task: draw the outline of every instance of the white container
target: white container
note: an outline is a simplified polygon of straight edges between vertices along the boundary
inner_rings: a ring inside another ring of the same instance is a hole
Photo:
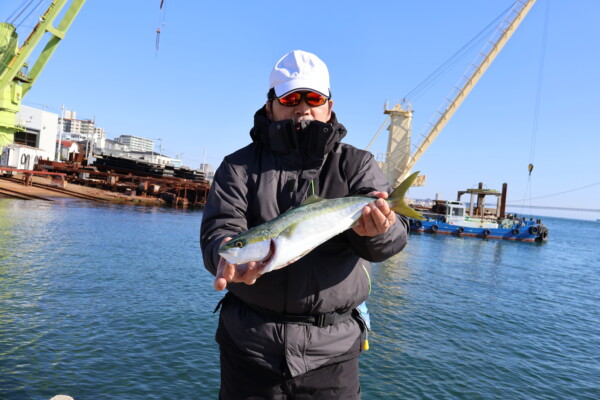
[[[33,170],[35,165],[37,164],[40,159],[50,159],[51,155],[46,151],[41,149],[23,145],[13,144],[4,147],[2,151],[2,155],[0,159],[0,166],[24,170]]]

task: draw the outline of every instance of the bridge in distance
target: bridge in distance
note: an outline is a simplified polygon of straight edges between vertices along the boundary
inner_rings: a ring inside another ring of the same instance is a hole
[[[524,205],[508,204],[505,207],[520,208],[543,209],[552,210],[566,211],[587,212],[596,213],[600,213],[600,209],[582,208],[563,207],[545,206]]]

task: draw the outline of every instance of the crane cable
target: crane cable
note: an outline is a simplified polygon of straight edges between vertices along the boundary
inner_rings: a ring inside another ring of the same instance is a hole
[[[13,12],[5,21],[13,25],[15,24],[15,22],[31,4],[34,0],[29,0],[29,4],[25,5],[24,3],[28,0],[24,0],[21,5],[16,8]],[[17,14],[16,16],[14,15]]]
[[[406,95],[403,97],[402,104],[418,99],[423,93],[443,76],[459,61],[463,59],[477,45],[486,37],[489,36],[490,31],[496,27],[497,21],[509,12],[513,6],[511,5],[496,17],[484,28],[478,33],[468,42],[445,61]],[[389,114],[381,127],[371,140],[366,149],[367,151],[377,138],[383,128],[390,119]]]
[[[404,99],[411,100],[415,100],[427,89],[438,80],[458,62],[462,59],[477,45],[497,26],[497,21],[504,17],[513,7],[512,5],[504,10],[468,42],[451,56],[420,83],[405,96]]]
[[[507,205],[517,205],[517,203],[522,202],[524,202],[528,200],[534,200],[551,197],[558,196],[564,194],[570,193],[581,190],[586,189],[593,186],[600,185],[600,181],[596,182],[579,187],[559,192],[525,199],[517,200],[513,200],[507,201]],[[522,207],[522,203],[521,204]]]
[[[40,8],[41,5],[44,0],[38,0],[38,4],[32,7],[32,3],[36,0],[23,0],[20,6],[18,6],[6,20],[6,22],[13,26],[15,30],[15,32],[30,19],[31,15]],[[0,56],[4,56],[3,51],[7,51],[14,46],[19,48],[18,37],[14,40],[10,40],[3,49],[0,49]],[[4,57],[0,57],[3,61],[0,64],[0,70],[5,69],[10,64],[10,59],[5,59]],[[24,16],[22,15],[31,7],[31,10]],[[33,26],[38,22],[37,21],[31,25]],[[20,22],[16,22],[20,19],[18,18],[22,18]]]
[[[532,191],[532,182],[531,177],[534,166],[535,148],[537,139],[539,118],[541,105],[543,78],[548,33],[550,6],[551,0],[547,0],[547,4],[543,31],[542,36],[541,52],[538,70],[538,75],[536,95],[534,110],[533,122],[530,146],[528,170],[528,178],[525,190],[525,194],[523,197],[523,201],[529,199],[529,205],[531,209]]]
[[[9,17],[10,22],[8,22],[17,28],[26,23],[34,12],[39,9],[44,0],[39,0],[37,4],[33,7],[30,5],[36,0],[29,0],[29,4],[24,5],[25,1],[12,13],[10,17]],[[20,22],[16,22],[26,10],[31,7],[31,10],[22,18]],[[10,18],[15,14],[16,14],[11,21]]]

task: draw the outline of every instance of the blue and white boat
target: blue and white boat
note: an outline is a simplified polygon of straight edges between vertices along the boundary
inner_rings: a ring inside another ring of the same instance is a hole
[[[459,192],[458,201],[444,201],[436,200],[431,207],[425,208],[413,205],[415,209],[422,213],[426,220],[420,220],[410,219],[410,226],[411,232],[421,232],[476,237],[490,239],[500,239],[529,242],[544,242],[548,240],[548,228],[539,220],[520,218],[515,215],[505,215],[506,184],[504,185],[502,194],[492,190],[482,189],[480,183],[480,188]],[[484,199],[486,195],[493,195],[498,197],[498,207],[494,209],[485,207]],[[460,199],[461,195],[466,193],[472,194],[469,210]],[[478,200],[473,201],[476,195]]]

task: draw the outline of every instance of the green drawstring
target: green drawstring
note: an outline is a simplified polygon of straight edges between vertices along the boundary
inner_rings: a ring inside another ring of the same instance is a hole
[[[372,286],[371,279],[369,273],[366,268],[362,263],[361,265],[364,271],[367,276],[369,284],[369,296],[371,293]]]
[[[314,196],[315,194],[314,180],[311,180],[312,195]]]

